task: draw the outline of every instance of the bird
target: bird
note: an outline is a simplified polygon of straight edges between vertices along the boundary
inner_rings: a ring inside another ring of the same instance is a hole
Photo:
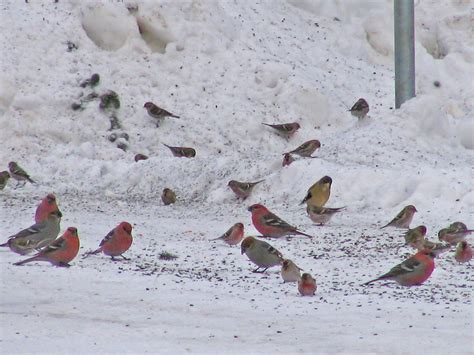
[[[260,180],[253,182],[241,182],[233,180],[232,180],[228,182],[228,184],[229,188],[233,191],[238,198],[242,198],[244,200],[249,197],[252,192],[254,187],[258,184],[264,181],[265,180]]]
[[[380,228],[381,229],[388,227],[393,227],[403,229],[408,229],[411,222],[412,222],[414,215],[417,210],[414,205],[408,205],[403,208],[389,223]]]
[[[419,285],[426,281],[431,275],[435,266],[434,262],[435,254],[429,250],[422,250],[395,266],[388,272],[377,278],[364,283],[363,285],[367,285],[379,280],[392,280],[403,286],[410,286]]]
[[[99,245],[99,248],[93,251],[89,252],[84,255],[84,258],[90,255],[94,255],[102,252],[106,255],[111,256],[112,260],[116,261],[115,257],[120,256],[126,260],[130,260],[122,255],[131,247],[133,240],[132,233],[132,227],[130,223],[126,222],[122,222],[113,229],[104,237]]]
[[[416,247],[419,251],[424,249],[429,250],[434,253],[436,257],[437,257],[441,254],[451,249],[451,247],[449,244],[441,243],[437,243],[430,241],[426,238],[422,238],[417,244]]]
[[[137,154],[136,154],[134,158],[135,162],[137,162],[141,160],[147,160],[149,157],[143,154],[139,153]]]
[[[270,127],[276,130],[276,132],[283,136],[287,138],[291,137],[300,127],[299,123],[295,122],[291,122],[293,123],[278,124],[274,124],[262,123],[262,124]]]
[[[307,212],[309,217],[313,222],[322,226],[328,222],[333,216],[335,214],[339,212],[345,208],[345,207],[336,208],[322,207],[312,205],[308,205],[307,208]]]
[[[164,204],[167,205],[174,204],[176,201],[176,196],[173,190],[169,189],[170,188],[165,188],[162,193],[161,198]]]
[[[304,296],[313,296],[315,293],[317,288],[316,281],[309,273],[304,273],[298,283],[298,289],[301,295]]]
[[[30,177],[26,171],[19,166],[16,162],[12,161],[8,163],[8,166],[10,175],[13,179],[17,180],[17,186],[20,181],[24,181],[25,184],[27,181],[34,184],[35,182],[34,180],[30,178]]]
[[[1,172],[0,173],[0,191],[2,191],[5,187],[7,183],[10,178],[10,175],[8,171],[3,171]]]
[[[424,239],[426,234],[427,230],[426,226],[422,225],[419,226],[409,230],[403,234],[405,241],[405,245],[408,245],[416,249],[420,242],[423,242]]]
[[[282,162],[282,166],[289,166],[295,160],[291,154],[289,153],[285,153]]]
[[[252,262],[258,266],[253,272],[257,273],[261,273],[265,272],[268,268],[279,265],[283,262],[283,257],[281,253],[267,242],[256,239],[255,237],[249,236],[244,239],[241,244],[241,252],[242,256],[245,253]],[[259,271],[260,268],[263,268],[263,271]]]
[[[366,100],[362,98],[360,98],[352,107],[349,111],[351,112],[351,114],[359,119],[363,119],[367,114],[369,111],[369,106]]]
[[[461,263],[468,262],[472,259],[473,255],[473,251],[470,245],[465,241],[460,241],[462,242],[459,242],[456,248],[455,255],[455,260]]]
[[[328,200],[330,196],[332,182],[332,178],[328,176],[324,176],[309,188],[305,197],[300,204],[306,203],[313,206],[323,207]]]
[[[213,241],[218,240],[222,240],[226,243],[231,246],[236,245],[240,243],[244,236],[244,227],[243,223],[235,223],[232,227],[227,230],[223,235],[217,238],[210,240]]]
[[[144,107],[147,111],[149,116],[156,119],[156,125],[159,126],[160,121],[166,117],[170,117],[179,118],[179,116],[175,115],[151,102],[145,102]]]
[[[295,149],[287,153],[282,154],[284,155],[288,153],[298,155],[302,157],[305,157],[314,158],[312,155],[315,151],[321,147],[320,141],[316,139],[312,140],[310,140],[302,144]]]
[[[191,158],[196,156],[196,152],[194,148],[184,147],[174,147],[163,143],[165,146],[169,148],[173,155],[173,156],[178,157],[182,157]]]
[[[52,211],[46,220],[35,224],[23,230],[12,236],[10,236],[7,242],[0,245],[0,247],[9,247],[14,252],[23,255],[27,254],[35,250],[39,250],[54,241],[58,235],[60,230],[60,222],[62,215],[60,211]]]
[[[289,259],[285,259],[282,263],[281,270],[281,275],[284,282],[297,282],[299,281],[301,277],[301,273],[300,272],[302,269],[297,266],[293,261]]]
[[[69,227],[64,233],[63,235],[41,250],[34,256],[25,260],[14,263],[14,265],[22,265],[29,262],[36,261],[47,261],[56,266],[65,267],[70,267],[69,262],[73,260],[77,256],[80,245],[79,236],[75,227]]]
[[[474,231],[474,230],[467,229],[467,227],[464,223],[460,222],[454,222],[447,228],[441,229],[438,233],[438,237],[440,241],[443,241],[453,245],[455,245],[464,240],[466,236]]]
[[[312,236],[307,234],[300,231],[295,227],[289,224],[271,212],[264,206],[260,204],[253,204],[248,209],[252,214],[252,221],[256,229],[265,237],[270,237],[277,238],[289,235],[302,235],[307,237],[312,238]]]
[[[59,211],[55,195],[51,193],[44,197],[38,206],[35,212],[35,222],[38,223],[43,221],[47,219],[50,213],[54,211]]]

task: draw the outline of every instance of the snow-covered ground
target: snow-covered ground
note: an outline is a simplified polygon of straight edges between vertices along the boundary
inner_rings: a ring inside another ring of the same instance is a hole
[[[473,301],[474,263],[455,263],[452,250],[437,259],[435,272],[423,286],[407,288],[384,282],[366,288],[359,284],[387,271],[414,251],[403,247],[399,231],[378,229],[409,203],[418,208],[413,225],[426,224],[430,238],[436,240],[437,230],[459,220],[474,228],[474,86],[474,43],[471,0],[416,1],[417,97],[394,111],[392,1],[318,1],[314,0],[260,1],[34,1],[6,0],[0,6],[0,171],[14,159],[39,183],[15,189],[12,180],[0,194],[0,241],[33,223],[34,208],[49,191],[57,195],[63,215],[62,228],[77,226],[83,253],[96,247],[104,235],[123,219],[133,224],[134,244],[127,254],[132,260],[113,262],[104,256],[78,257],[67,270],[44,263],[13,266],[22,257],[5,250],[0,251],[0,353],[191,353],[474,353]],[[295,284],[283,284],[277,267],[258,275],[240,249],[211,241],[237,222],[244,223],[247,236],[256,234],[246,207],[259,202],[316,238],[295,238],[269,241],[281,252],[315,277],[319,286],[315,297],[299,297]],[[348,206],[325,227],[313,226],[300,203],[310,185],[326,174],[333,178],[332,194],[327,206]],[[121,127],[110,132],[109,116],[100,110],[98,99],[85,103],[83,111],[70,108],[93,91],[78,85],[94,73],[100,74],[100,84],[93,90],[100,95],[110,89],[118,93],[122,107],[116,112]],[[299,159],[283,169],[281,154],[312,138],[323,143],[315,159]],[[238,202],[226,183],[231,179],[246,181],[265,179],[246,202]],[[142,105],[149,100],[181,117],[156,125]],[[282,123],[298,121],[302,128],[288,141],[260,123]],[[369,117],[360,123],[346,111],[361,96],[370,103]],[[196,159],[175,158],[163,144],[196,148]],[[166,186],[177,192],[178,203],[165,207],[159,197]],[[176,261],[159,260],[160,252],[176,253]],[[151,159],[134,163],[136,153],[147,154]],[[112,132],[120,138],[110,143]],[[138,11],[126,10],[136,4]]]

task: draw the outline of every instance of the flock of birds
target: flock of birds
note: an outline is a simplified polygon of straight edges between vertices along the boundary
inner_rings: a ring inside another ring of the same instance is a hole
[[[438,236],[441,243],[431,241],[426,238],[427,228],[423,225],[410,229],[410,224],[417,210],[414,205],[407,205],[392,220],[381,228],[393,227],[407,230],[404,234],[405,244],[418,250],[416,254],[403,261],[381,276],[367,282],[364,285],[380,280],[392,280],[404,286],[420,285],[429,278],[434,269],[434,258],[456,245],[455,260],[461,263],[471,261],[473,254],[472,248],[465,239],[467,235],[473,232],[463,222],[455,222],[439,231]],[[299,235],[309,238],[314,238],[282,219],[261,204],[253,204],[248,209],[251,213],[252,223],[261,235],[244,237],[244,225],[240,222],[235,224],[221,236],[212,240],[221,240],[232,246],[240,244],[241,254],[245,254],[257,267],[253,272],[264,272],[270,267],[281,266],[281,276],[284,282],[297,282],[300,294],[304,296],[314,295],[317,288],[316,281],[310,273],[301,273],[302,269],[292,260],[284,258],[282,253],[260,238],[279,238],[294,235]],[[80,244],[77,229],[70,226],[59,239],[61,215],[54,194],[48,194],[37,207],[35,214],[35,224],[11,236],[0,247],[9,247],[11,251],[23,255],[38,252],[33,256],[14,264],[19,265],[35,261],[47,261],[54,265],[68,267],[79,251]],[[332,177],[324,176],[309,188],[301,204],[305,204],[308,217],[315,223],[321,226],[329,222],[334,215],[345,207],[333,208],[325,206],[330,197]],[[85,253],[84,257],[100,253],[110,256],[114,261],[119,256],[126,259],[123,255],[131,246],[133,241],[131,223],[121,222],[104,237],[96,250]],[[23,168],[13,161],[8,164],[8,171],[0,172],[0,191],[4,189],[10,177],[17,181],[17,185],[35,182]],[[319,140],[310,140],[284,155],[283,166],[291,163],[293,154],[305,158],[314,158],[313,154],[320,146]],[[255,186],[265,180],[242,182],[231,180],[228,185],[238,198],[245,200],[250,196]],[[178,117],[148,101],[144,106],[151,117],[160,120],[166,117]],[[288,138],[299,128],[299,124],[295,122],[286,124],[266,124]],[[360,98],[349,111],[361,120],[367,115],[369,108],[367,102]],[[167,146],[175,156],[192,158],[197,154],[193,148]],[[161,201],[166,205],[175,203],[176,195],[170,188],[164,188]]]

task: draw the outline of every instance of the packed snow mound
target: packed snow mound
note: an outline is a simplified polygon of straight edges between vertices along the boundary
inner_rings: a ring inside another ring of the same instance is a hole
[[[471,190],[468,182],[473,164],[473,145],[472,53],[474,46],[468,30],[469,5],[463,1],[450,2],[435,10],[431,1],[416,3],[418,96],[408,102],[397,113],[393,109],[393,10],[391,1],[339,2],[292,0],[241,7],[238,3],[181,1],[123,3],[69,2],[44,5],[12,2],[5,5],[1,40],[3,73],[0,79],[0,129],[2,166],[15,159],[40,182],[37,188],[47,192],[66,193],[73,190],[98,197],[102,194],[132,198],[157,198],[164,187],[172,187],[186,203],[226,204],[234,198],[226,183],[232,179],[247,181],[267,179],[251,198],[275,204],[293,203],[301,199],[309,185],[324,175],[333,176],[336,201],[347,205],[384,207],[405,204],[418,196],[417,189],[430,193],[429,187],[443,186],[447,179],[435,171],[444,170],[460,183],[460,198]],[[315,159],[299,159],[288,167],[281,167],[282,155],[309,139],[318,139],[323,143]],[[261,123],[283,123],[298,122],[302,127],[289,141]],[[181,117],[165,118],[159,125],[142,107],[148,100]],[[347,111],[360,96],[371,104],[367,120],[359,122]],[[194,147],[198,153],[194,159],[175,158],[163,144]],[[121,106],[111,112],[100,107],[100,97],[111,90],[116,93]],[[25,12],[38,14],[19,28],[12,14]],[[100,83],[94,87],[79,85],[94,73],[100,74]],[[139,152],[151,158],[135,164],[133,157]],[[435,194],[431,204],[447,196]],[[62,17],[59,30],[54,17]]]

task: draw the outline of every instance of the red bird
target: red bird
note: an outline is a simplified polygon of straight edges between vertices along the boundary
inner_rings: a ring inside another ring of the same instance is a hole
[[[455,260],[461,263],[468,262],[472,259],[473,255],[473,251],[471,247],[466,241],[461,241],[457,246],[455,253]]]
[[[430,277],[433,271],[435,266],[434,262],[435,254],[429,250],[425,249],[420,251],[414,255],[394,267],[387,273],[373,280],[367,282],[362,285],[366,285],[379,280],[392,280],[403,286],[409,286],[420,285]]]
[[[301,295],[304,296],[313,296],[315,293],[317,288],[316,281],[309,273],[304,273],[298,283],[298,289]]]
[[[64,233],[63,235],[54,241],[34,256],[32,257],[16,263],[13,265],[22,265],[29,262],[36,261],[47,261],[56,266],[69,267],[69,262],[73,260],[77,256],[80,245],[76,227],[69,227]]]
[[[131,234],[132,230],[131,224],[127,222],[121,222],[118,226],[113,229],[104,237],[99,246],[99,248],[94,251],[86,253],[85,257],[103,252],[106,255],[111,256],[112,260],[116,260],[115,257],[120,256],[126,260],[130,260],[122,255],[122,254],[126,252],[130,247],[133,241],[133,238]]]
[[[55,195],[51,193],[52,194],[48,194],[45,198],[43,198],[41,202],[38,206],[35,213],[35,222],[38,223],[46,220],[51,212],[56,211],[54,212],[59,212],[59,209],[57,204]]]
[[[265,237],[272,237],[277,238],[282,237],[288,235],[303,235],[311,238],[313,237],[300,231],[295,227],[289,224],[271,212],[264,206],[260,204],[254,204],[248,208],[248,211],[252,212],[252,221],[256,229]]]

